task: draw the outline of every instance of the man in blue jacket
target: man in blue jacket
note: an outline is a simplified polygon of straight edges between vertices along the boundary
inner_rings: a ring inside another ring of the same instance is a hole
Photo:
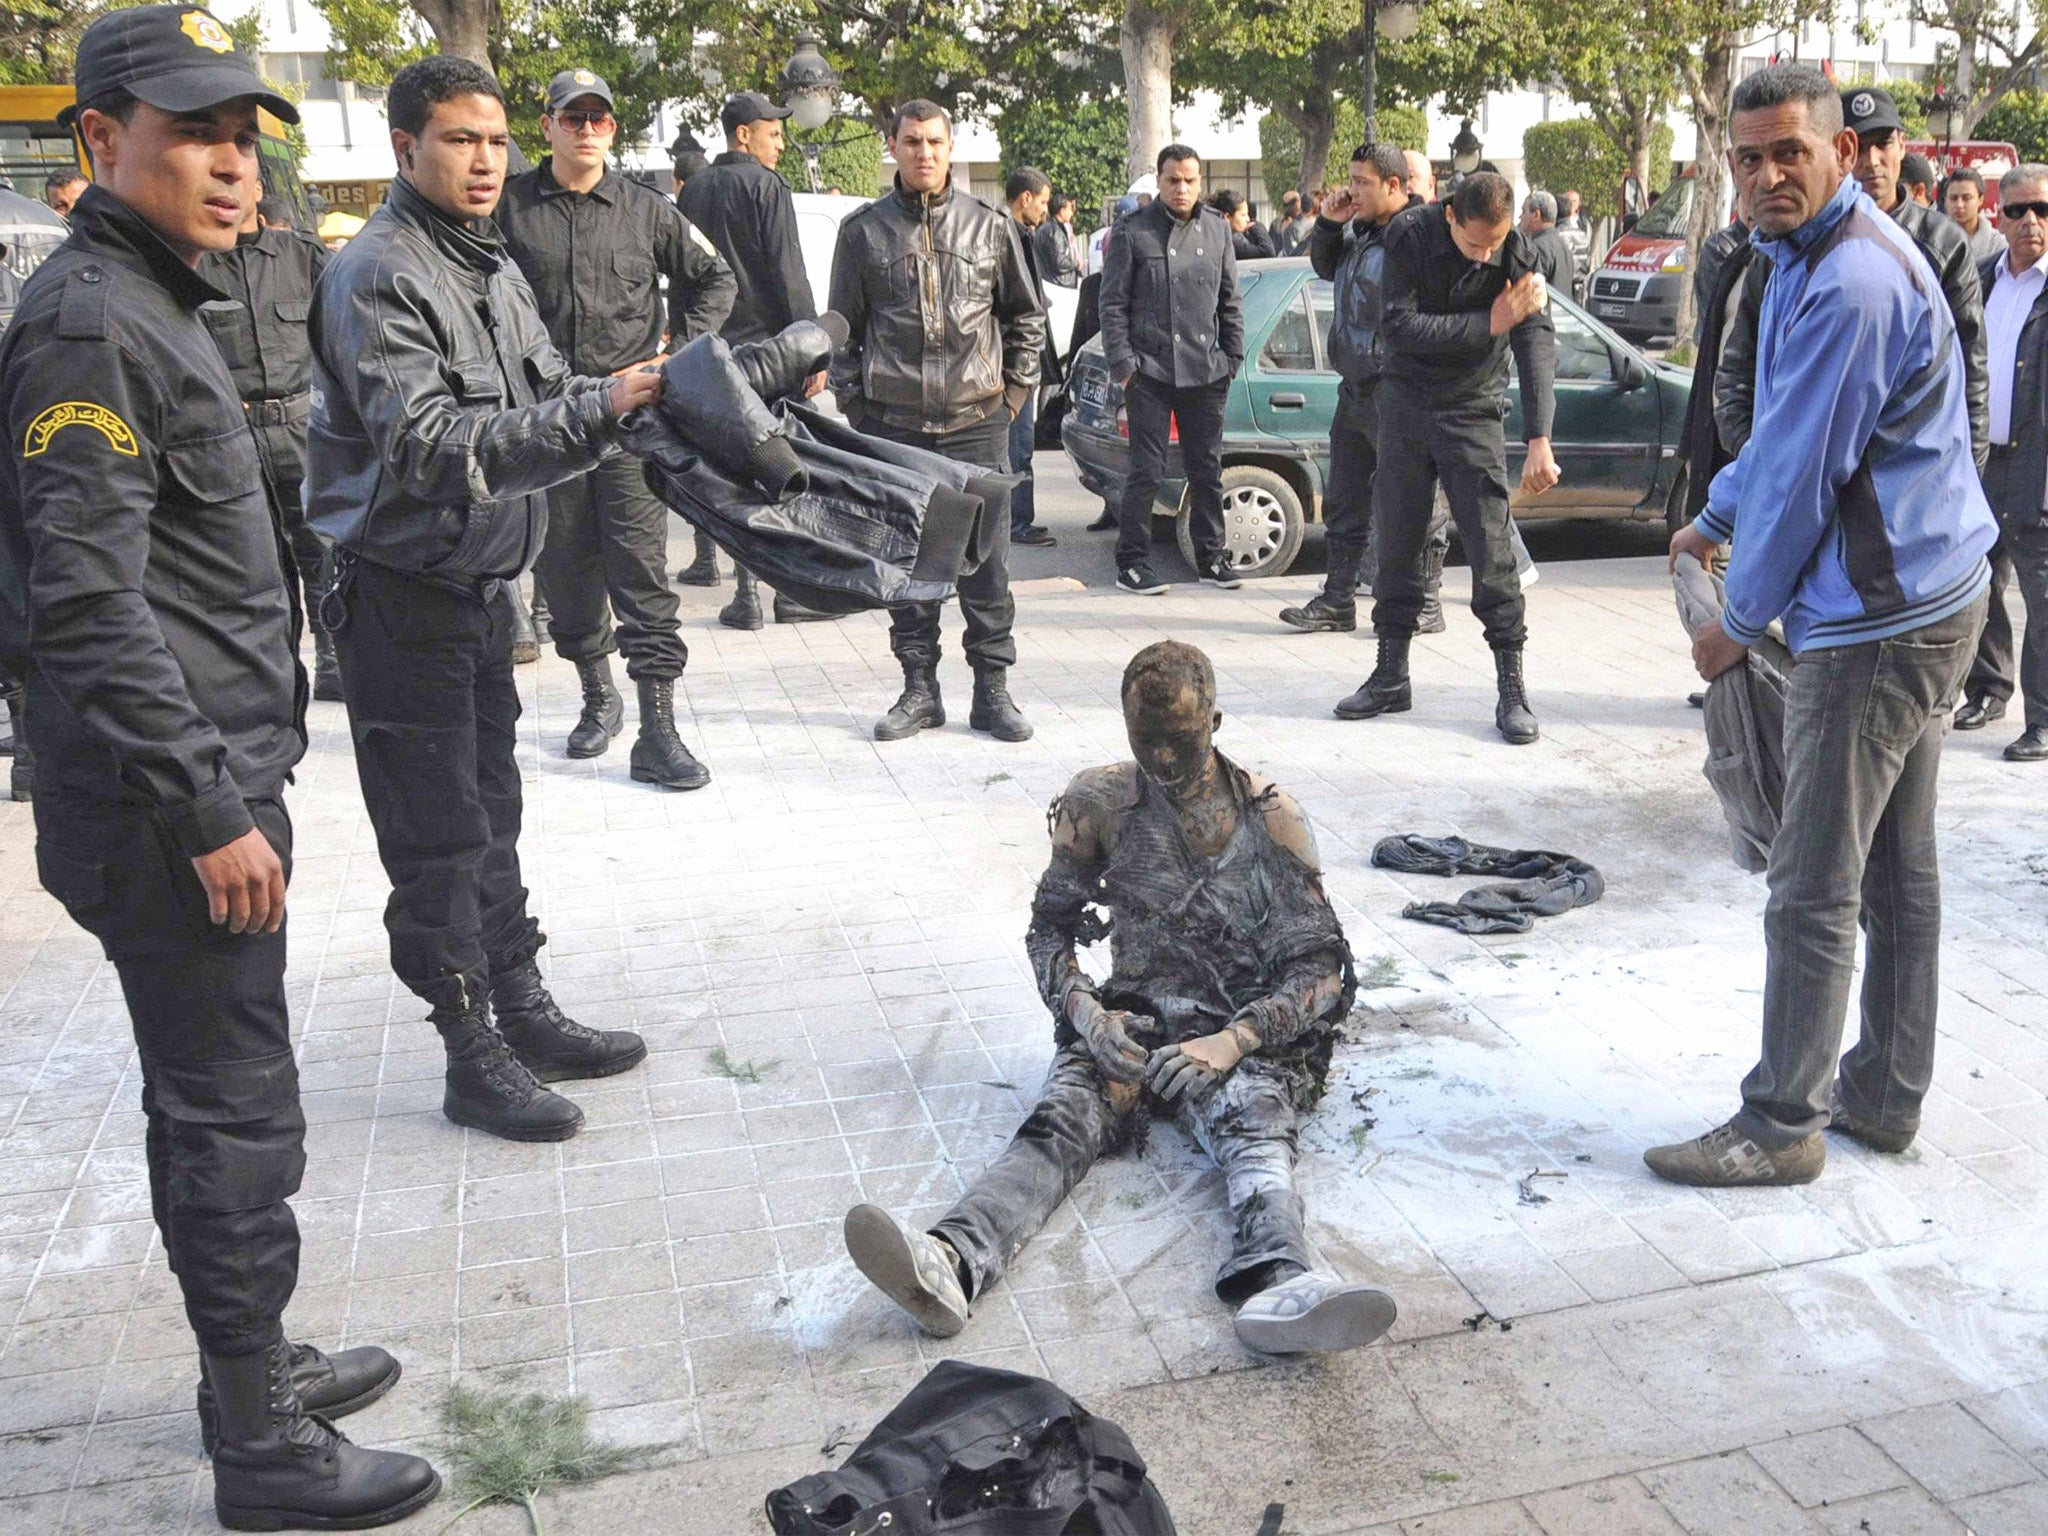
[[[1709,680],[1743,661],[1747,647],[1778,621],[1797,660],[1786,703],[1784,817],[1769,860],[1762,1060],[1744,1081],[1742,1110],[1696,1140],[1648,1150],[1647,1165],[1673,1182],[1715,1186],[1804,1184],[1822,1172],[1827,1126],[1883,1152],[1901,1152],[1913,1141],[1934,1061],[1941,910],[1934,823],[1941,740],[1983,626],[1995,524],[1973,465],[1963,349],[1937,277],[1911,239],[1849,176],[1857,148],[1834,85],[1812,68],[1776,65],[1744,80],[1733,97],[1731,166],[1754,222],[1757,257],[1776,266],[1761,311],[1754,434],[1716,478],[1704,513],[1672,537],[1671,552],[1704,559],[1733,539],[1725,615],[1694,636],[1695,666]],[[1860,1040],[1836,1065],[1861,923],[1867,942]]]

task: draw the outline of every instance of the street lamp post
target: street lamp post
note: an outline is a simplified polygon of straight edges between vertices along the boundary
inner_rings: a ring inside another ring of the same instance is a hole
[[[1483,145],[1473,132],[1471,118],[1462,119],[1460,130],[1450,144],[1452,169],[1458,177],[1468,176],[1478,169],[1483,159]]]
[[[1956,111],[1959,104],[1946,86],[1938,83],[1935,91],[1925,102],[1926,120],[1929,134],[1939,141],[1942,172],[1945,177],[1949,171]]]
[[[1380,36],[1397,43],[1415,35],[1420,23],[1420,0],[1361,0],[1362,39],[1361,82],[1360,102],[1363,120],[1364,142],[1376,142],[1377,48]]]
[[[829,122],[837,105],[840,83],[835,70],[822,53],[821,41],[815,34],[800,34],[796,49],[782,72],[781,83],[794,124],[812,132]],[[804,159],[808,189],[815,194],[823,190],[821,164],[823,144],[805,143],[798,145]]]

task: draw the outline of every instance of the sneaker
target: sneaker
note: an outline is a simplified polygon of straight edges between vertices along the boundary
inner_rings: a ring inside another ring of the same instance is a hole
[[[865,1277],[934,1336],[945,1338],[959,1334],[969,1320],[968,1306],[952,1247],[926,1232],[910,1232],[879,1206],[864,1203],[849,1211],[842,1226],[848,1254]]]
[[[1742,1187],[1794,1185],[1813,1182],[1824,1169],[1826,1154],[1823,1136],[1817,1131],[1782,1149],[1768,1151],[1736,1130],[1730,1121],[1690,1141],[1651,1148],[1644,1153],[1644,1161],[1651,1170],[1671,1182],[1699,1187]]]
[[[1200,577],[1205,584],[1228,590],[1241,588],[1242,582],[1235,565],[1228,553],[1220,551],[1201,562]]]
[[[1115,585],[1127,592],[1143,595],[1157,595],[1167,590],[1167,584],[1156,579],[1147,566],[1139,563],[1119,570]]]
[[[1838,1090],[1831,1103],[1830,1129],[1859,1142],[1877,1152],[1894,1155],[1903,1153],[1911,1147],[1917,1135],[1917,1126],[1907,1130],[1888,1129],[1851,1114],[1842,1108]]]
[[[1398,1313],[1394,1298],[1383,1289],[1361,1282],[1350,1282],[1306,1272],[1251,1296],[1236,1314],[1235,1329],[1241,1344],[1262,1354],[1330,1353],[1360,1347],[1378,1340],[1392,1327]]]

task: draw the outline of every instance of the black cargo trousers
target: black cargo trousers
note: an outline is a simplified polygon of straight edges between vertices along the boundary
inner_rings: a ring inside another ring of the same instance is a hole
[[[245,403],[256,444],[265,488],[274,518],[293,556],[301,586],[307,623],[317,629],[319,601],[326,582],[326,542],[307,522],[302,493],[307,447],[307,412],[309,396],[301,395],[288,400]]]
[[[1379,460],[1379,378],[1342,381],[1331,426],[1329,473],[1322,510],[1327,564],[1326,598],[1349,605],[1360,585],[1376,589],[1378,560],[1372,532],[1374,486]],[[1426,543],[1440,554],[1448,548],[1450,520],[1447,514],[1434,514]]]
[[[648,488],[641,460],[621,452],[607,456],[594,469],[548,490],[549,528],[534,572],[548,601],[550,633],[560,657],[576,663],[623,652],[629,678],[676,679],[682,675],[689,655],[680,633],[679,598],[668,582],[666,563],[669,510]]]
[[[282,1314],[298,1279],[299,1234],[287,1199],[299,1189],[305,1165],[303,1119],[284,988],[286,932],[238,934],[210,921],[207,898],[191,862],[146,807],[69,797],[45,791],[33,801],[41,883],[102,946],[119,977],[141,1059],[146,1156],[153,1215],[201,1351],[222,1356],[253,1354],[282,1339]],[[291,874],[292,830],[281,799],[248,801],[248,810]]]

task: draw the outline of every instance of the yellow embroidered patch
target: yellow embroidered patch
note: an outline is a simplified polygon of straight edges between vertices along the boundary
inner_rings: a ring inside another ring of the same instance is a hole
[[[219,21],[202,11],[194,10],[185,12],[181,20],[181,29],[197,46],[224,54],[233,52],[234,42]]]
[[[43,410],[29,425],[24,438],[23,458],[34,457],[44,452],[53,437],[66,427],[79,426],[92,428],[102,434],[116,452],[131,457],[138,456],[137,438],[126,422],[114,411],[94,403],[67,400]]]

